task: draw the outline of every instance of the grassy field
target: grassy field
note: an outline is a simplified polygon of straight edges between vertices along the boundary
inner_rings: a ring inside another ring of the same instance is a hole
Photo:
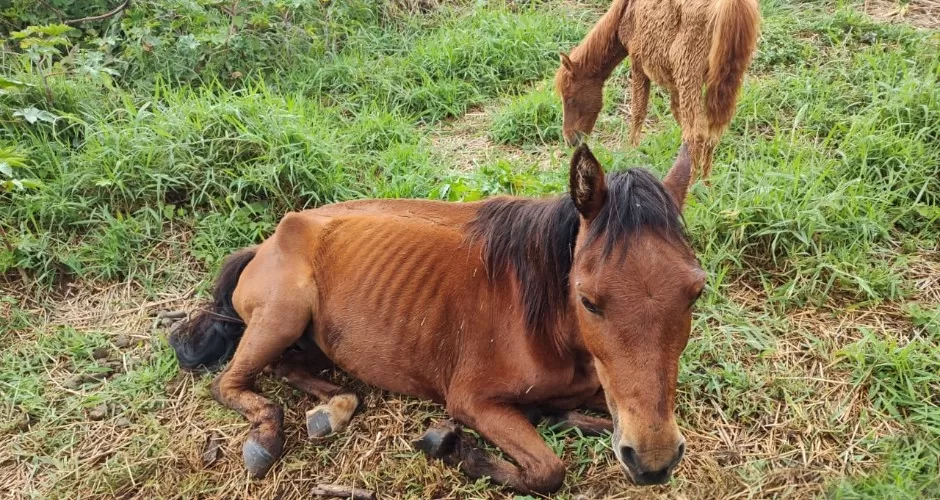
[[[605,1],[273,1],[141,0],[115,17],[68,31],[50,28],[15,35],[15,30],[103,12],[116,2],[8,2],[0,11],[5,43],[0,62],[0,497],[301,497],[319,482],[374,488],[383,498],[504,497],[508,494],[426,459],[408,444],[443,410],[437,405],[376,391],[335,375],[364,396],[366,409],[345,432],[322,443],[307,443],[301,422],[314,400],[267,379],[259,385],[285,407],[288,438],[284,458],[263,481],[248,480],[239,452],[248,424],[208,396],[210,377],[179,374],[157,311],[197,308],[221,259],[230,251],[265,238],[285,211],[341,200],[368,197],[424,197],[461,201],[502,193],[541,195],[564,191],[569,151],[560,144],[561,105],[550,89],[558,52],[574,46],[608,5]],[[935,2],[847,2],[762,0],[763,35],[732,125],[717,151],[711,185],[696,184],[684,215],[709,280],[681,366],[677,412],[689,449],[671,485],[641,491],[627,482],[605,440],[541,429],[569,469],[560,498],[647,496],[678,498],[774,497],[897,498],[940,497],[940,32]],[[645,164],[662,174],[676,153],[680,133],[662,92],[656,90],[642,145],[634,150],[625,139],[630,105],[625,64],[607,86],[606,108],[590,143],[604,163],[618,169]],[[202,458],[208,441],[221,445],[217,460]]]

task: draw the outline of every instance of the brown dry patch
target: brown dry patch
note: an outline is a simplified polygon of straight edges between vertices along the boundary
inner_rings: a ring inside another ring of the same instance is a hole
[[[487,137],[487,133],[490,123],[487,113],[479,108],[469,111],[462,116],[446,123],[440,129],[433,131],[429,135],[433,151],[448,163],[453,165],[460,171],[465,172],[475,169],[481,159],[486,159],[496,147]]]
[[[442,125],[428,134],[433,150],[441,159],[443,164],[452,165],[460,172],[469,172],[484,164],[500,159],[528,165],[537,165],[539,169],[546,170],[555,166],[552,159],[566,156],[563,143],[522,147],[495,143],[489,138],[488,133],[491,123],[492,109],[488,107],[474,109],[461,116]]]
[[[907,277],[914,285],[914,292],[918,300],[928,303],[940,304],[940,250],[935,250],[931,251],[925,251],[916,255],[907,262],[906,270]]]
[[[864,12],[876,19],[884,21],[906,23],[920,28],[935,29],[940,28],[940,0],[911,0],[907,2],[892,0],[865,0],[863,8]]]

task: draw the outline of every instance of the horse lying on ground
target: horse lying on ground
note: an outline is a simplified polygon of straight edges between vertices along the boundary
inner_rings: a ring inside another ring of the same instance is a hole
[[[638,146],[647,113],[651,80],[669,90],[672,113],[680,125],[683,143],[691,145],[693,166],[706,178],[710,173],[714,148],[734,114],[737,96],[756,48],[760,22],[757,0],[615,0],[609,9],[570,56],[561,53],[561,63],[555,78],[556,89],[563,99],[563,135],[569,144],[579,144],[593,129],[603,103],[603,85],[612,72],[629,53],[631,64],[631,144]]]
[[[566,467],[541,438],[531,421],[542,417],[595,434],[610,431],[616,456],[636,484],[666,483],[686,448],[673,414],[679,357],[690,335],[692,306],[705,284],[705,276],[685,236],[681,213],[691,173],[691,161],[685,145],[663,183],[641,168],[606,175],[586,145],[577,148],[570,165],[570,196],[547,199],[500,197],[470,204],[414,200],[367,200],[341,203],[285,215],[272,237],[258,246],[231,254],[220,272],[211,308],[198,314],[169,336],[182,368],[216,367],[234,353],[229,365],[214,381],[211,392],[217,401],[241,413],[252,425],[243,449],[244,466],[256,477],[264,476],[283,451],[282,409],[253,389],[254,378],[264,370],[324,402],[307,413],[308,435],[316,438],[345,429],[360,402],[356,395],[316,376],[332,363],[364,382],[389,391],[429,399],[444,405],[451,418],[475,430],[514,459],[514,464],[490,454],[452,422],[435,425],[415,444],[430,456],[460,467],[471,478],[485,477],[521,492],[551,493],[562,485]],[[576,408],[609,410],[612,420],[575,413]]]

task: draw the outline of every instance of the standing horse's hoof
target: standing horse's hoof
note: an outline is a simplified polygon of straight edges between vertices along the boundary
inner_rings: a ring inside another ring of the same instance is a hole
[[[246,468],[253,478],[260,479],[264,477],[277,459],[279,454],[272,453],[252,437],[248,437],[243,447],[243,459]]]
[[[453,452],[458,439],[460,430],[457,424],[449,419],[432,425],[422,436],[413,442],[413,445],[431,458],[441,458]]]

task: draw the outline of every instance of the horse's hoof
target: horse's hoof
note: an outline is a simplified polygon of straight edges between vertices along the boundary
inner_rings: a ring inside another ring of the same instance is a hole
[[[317,406],[306,412],[308,437],[312,439],[325,437],[330,434],[343,431],[349,424],[355,411],[359,405],[359,398],[353,393],[344,393],[332,397],[328,403]]]
[[[264,477],[278,458],[252,437],[248,437],[243,447],[243,459],[246,468],[253,478],[259,479]]]
[[[326,405],[322,405],[314,408],[306,413],[306,421],[308,437],[312,439],[318,438],[322,438],[333,432],[333,428],[330,420],[330,408]]]
[[[441,458],[453,452],[458,439],[460,430],[456,423],[450,420],[446,420],[433,425],[418,439],[413,442],[414,446],[432,458]]]

